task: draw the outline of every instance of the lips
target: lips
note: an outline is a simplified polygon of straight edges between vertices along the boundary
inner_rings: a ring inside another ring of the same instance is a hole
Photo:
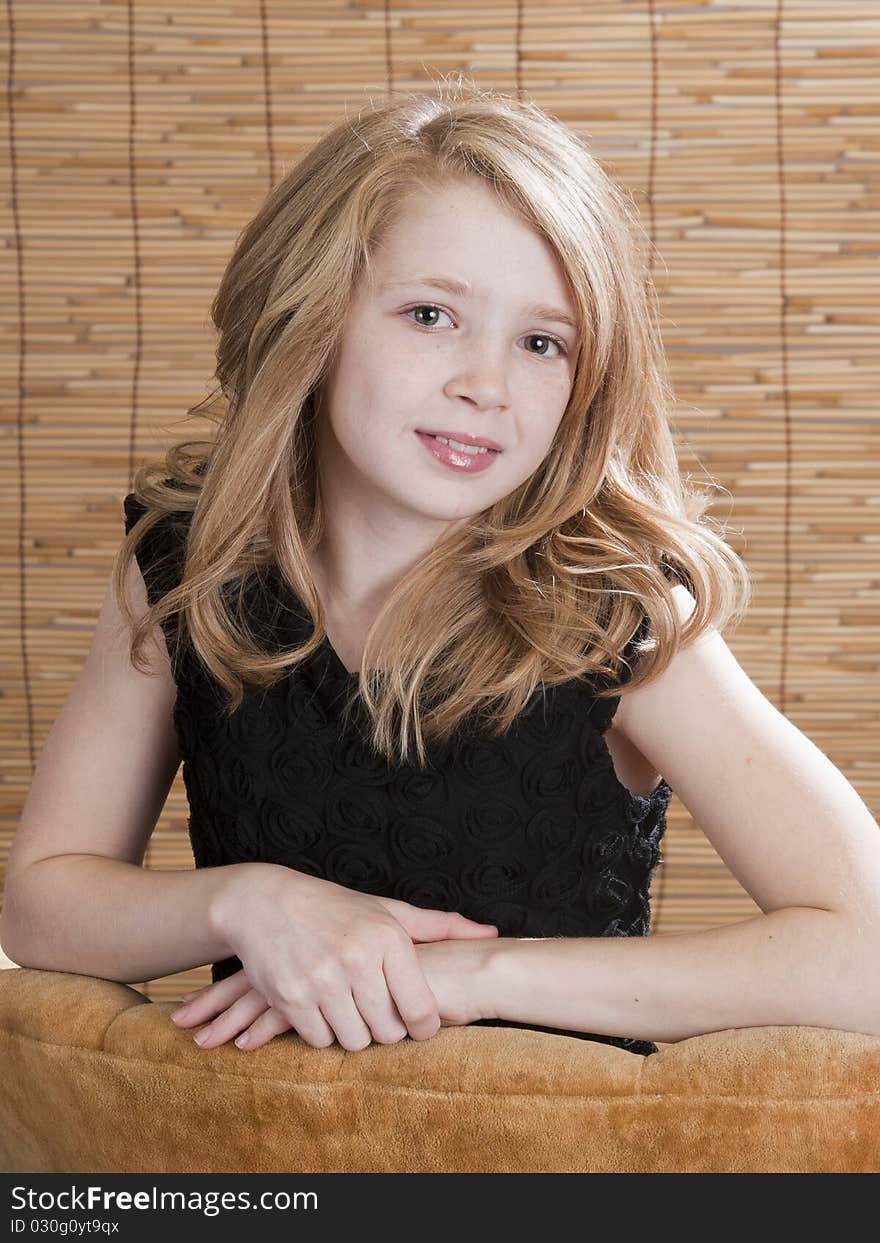
[[[432,456],[436,460],[451,471],[472,474],[481,473],[492,466],[501,453],[487,447],[459,448],[436,435],[426,432],[417,431],[415,434]]]
[[[499,453],[504,448],[494,440],[484,437],[479,437],[469,432],[428,429],[416,429],[422,434],[429,435],[434,437],[441,436],[449,440],[454,440],[466,445],[474,447],[484,447]]]

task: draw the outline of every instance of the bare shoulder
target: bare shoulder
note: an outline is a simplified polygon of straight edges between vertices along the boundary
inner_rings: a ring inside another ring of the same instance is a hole
[[[648,709],[651,700],[657,698],[658,692],[654,689],[662,679],[662,674],[660,679],[656,679],[648,686],[623,693],[613,720],[613,726],[617,734],[626,738],[631,745],[635,746],[633,723],[635,716],[640,712]],[[676,584],[671,591],[677,607],[680,619],[684,621],[690,616],[696,606],[696,600],[689,590],[682,584]],[[714,627],[696,643],[703,642],[712,635],[719,635]],[[649,694],[653,689],[654,695]]]

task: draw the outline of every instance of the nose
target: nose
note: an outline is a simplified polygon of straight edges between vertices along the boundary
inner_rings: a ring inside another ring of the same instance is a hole
[[[462,358],[454,376],[448,383],[447,391],[450,396],[463,397],[471,401],[481,410],[504,408],[509,404],[510,394],[502,348],[489,346],[483,341],[477,341]]]

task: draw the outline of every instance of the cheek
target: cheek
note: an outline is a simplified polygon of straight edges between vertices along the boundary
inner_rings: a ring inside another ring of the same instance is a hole
[[[381,427],[387,408],[387,391],[381,375],[373,368],[361,366],[358,359],[348,359],[337,376],[331,420],[336,439],[344,449],[353,452]]]
[[[361,387],[354,401],[350,399],[334,413],[333,424],[335,436],[342,453],[363,476],[383,485],[401,469],[401,455],[405,453],[403,422],[396,420],[395,409],[391,404],[391,393],[383,401],[378,393]]]
[[[371,442],[379,435],[386,437],[400,436],[402,428],[414,422],[424,393],[424,385],[417,385],[412,374],[392,365],[379,354],[370,357],[365,353],[354,361],[338,390],[338,439],[350,447]],[[406,411],[413,412],[407,417]]]
[[[560,428],[566,403],[557,403],[540,405],[537,401],[532,409],[532,417],[522,421],[517,439],[523,450],[523,455],[536,465],[543,460],[553,444]]]

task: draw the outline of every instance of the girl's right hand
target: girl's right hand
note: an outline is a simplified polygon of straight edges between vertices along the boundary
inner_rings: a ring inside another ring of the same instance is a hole
[[[238,870],[216,909],[216,925],[241,963],[251,986],[313,1047],[328,1047],[336,1038],[346,1050],[361,1050],[372,1042],[392,1045],[408,1035],[420,1041],[435,1036],[441,1025],[437,1001],[426,980],[414,948],[414,943],[497,936],[497,927],[470,920],[458,913],[421,908],[403,901],[362,893],[281,865],[255,863]]]

